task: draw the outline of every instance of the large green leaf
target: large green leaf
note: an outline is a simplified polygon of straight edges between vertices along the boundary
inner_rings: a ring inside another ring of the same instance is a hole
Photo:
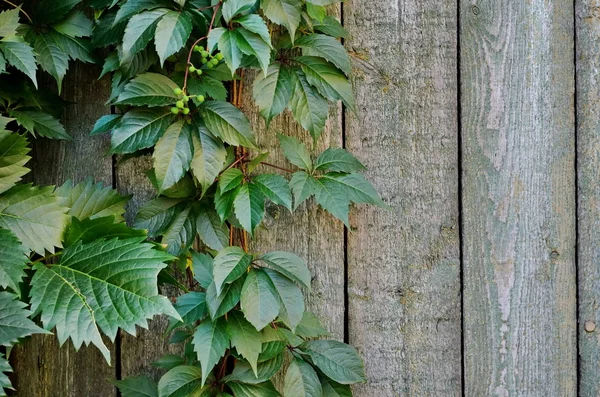
[[[227,326],[228,332],[231,338],[231,345],[249,362],[256,376],[257,374],[257,365],[258,357],[261,352],[262,344],[261,334],[256,330],[254,326],[245,319],[241,312],[237,311],[232,311],[229,315]]]
[[[147,319],[159,314],[167,314],[176,318],[180,318],[166,297],[158,295],[157,278],[160,271],[172,257],[165,253],[154,249],[152,244],[143,242],[144,238],[101,240],[86,244],[76,244],[67,248],[63,252],[59,263],[48,267],[41,263],[34,265],[36,272],[31,282],[31,293],[32,310],[37,313],[41,313],[41,319],[46,329],[56,328],[56,334],[61,344],[70,338],[77,349],[84,343],[92,343],[97,346],[109,362],[110,352],[104,344],[100,335],[99,328],[113,341],[119,328],[135,336],[136,325],[147,327]]]
[[[313,363],[329,378],[340,384],[349,384],[366,381],[366,377],[362,360],[354,348],[341,342],[330,340],[315,340],[306,342],[300,346],[301,351],[307,354],[311,358]]]
[[[244,178],[244,174],[240,169],[236,168],[231,168],[224,171],[219,177],[218,185],[218,189],[220,193],[224,193],[234,189],[238,188],[242,182]]]
[[[202,321],[208,314],[206,306],[205,293],[192,291],[178,297],[176,303],[173,305],[183,320],[182,322],[176,322],[175,324],[181,325],[182,323],[186,325],[195,325],[196,321]]]
[[[196,221],[196,229],[203,243],[214,250],[220,250],[227,246],[229,241],[229,228],[224,222],[223,224],[213,207],[204,205],[199,209]]]
[[[256,2],[256,0],[228,0],[224,2],[222,10],[224,20],[227,24],[235,15],[244,12],[250,9]]]
[[[167,128],[172,123],[173,117],[168,108],[145,109],[133,109],[127,112],[112,131],[111,136],[111,153],[133,153],[139,150],[153,146],[163,134]]]
[[[170,1],[168,0],[128,0],[119,6],[119,8],[114,18],[113,25],[116,25],[122,22],[129,20],[133,16],[142,12],[146,10],[150,10],[169,5]]]
[[[259,331],[261,330],[278,316],[280,309],[280,301],[276,291],[268,275],[263,271],[259,269],[252,269],[248,274],[242,289],[241,300],[241,308],[247,320]]]
[[[262,255],[259,259],[265,262],[273,269],[308,289],[310,289],[311,278],[310,273],[305,262],[301,258],[294,254],[282,251],[275,251]]]
[[[301,320],[303,316],[305,308],[303,295],[297,285],[279,273],[270,269],[265,269],[264,272],[269,278],[277,294],[280,301],[279,318],[293,331],[295,331],[296,327]]]
[[[231,246],[220,251],[214,259],[214,280],[217,293],[220,294],[223,290],[223,285],[231,283],[243,275],[250,264],[251,264],[253,257],[245,252],[239,247],[235,246]]]
[[[155,73],[144,73],[135,78],[125,86],[123,91],[119,96],[116,103],[137,106],[164,106],[174,104],[179,98],[174,94],[174,90],[178,88],[176,84],[166,76]]]
[[[28,154],[30,150],[26,137],[6,130],[0,130],[0,193],[5,192],[19,182],[23,176],[29,172],[29,169],[24,166],[31,158]]]
[[[294,210],[307,199],[316,193],[316,192],[319,187],[318,183],[315,178],[311,175],[310,175],[305,172],[301,171],[293,174],[290,182],[290,186],[292,190],[294,197]]]
[[[158,397],[158,392],[157,385],[155,381],[145,376],[139,376],[118,380],[110,381],[117,387],[120,392],[122,397]]]
[[[256,57],[256,58],[264,73],[266,74],[270,63],[271,51],[271,47],[269,42],[265,42],[263,38],[258,34],[252,32],[244,28],[238,28],[231,32],[235,38],[235,41],[239,49],[242,53]]]
[[[335,181],[327,180],[322,177],[318,179],[313,177],[314,184],[313,184],[316,189],[315,194],[315,198],[318,204],[324,209],[339,219],[343,221],[346,226],[350,228],[348,217],[350,200],[349,193],[344,186]]]
[[[248,30],[259,35],[263,40],[266,43],[271,47],[271,40],[269,31],[264,19],[257,14],[249,14],[236,18],[235,21]]]
[[[17,299],[17,295],[4,291],[0,292],[0,345],[5,346],[11,346],[18,342],[18,339],[35,334],[41,333],[50,334],[50,333],[39,327],[35,323],[29,319],[32,313],[27,308],[26,304]]]
[[[232,283],[224,285],[222,292],[218,296],[214,281],[209,285],[206,292],[206,298],[207,304],[211,318],[214,320],[224,315],[235,307],[239,303],[243,284],[243,279],[238,279]]]
[[[183,120],[179,120],[172,124],[164,133],[157,143],[153,155],[155,174],[159,192],[163,192],[177,183],[184,175],[189,168],[193,157],[191,136],[193,132],[192,126]]]
[[[209,48],[213,46],[213,41],[218,43],[218,49],[223,55],[225,62],[233,75],[240,65],[242,60],[242,53],[238,44],[237,35],[232,31],[222,28],[214,28],[209,34]]]
[[[302,360],[297,358],[292,361],[287,370],[284,382],[284,396],[305,397],[322,397],[322,387],[316,371],[309,364]]]
[[[214,367],[224,355],[229,346],[229,336],[227,332],[227,327],[226,322],[222,319],[218,319],[213,322],[209,319],[205,319],[196,329],[193,340],[194,349],[197,354],[202,370],[202,384],[203,386],[208,376]]]
[[[329,106],[327,100],[313,87],[308,83],[303,72],[296,68],[296,78],[292,96],[288,106],[297,122],[301,124],[303,128],[310,132],[315,142],[318,139],[324,129],[328,114]]]
[[[301,37],[296,43],[297,46],[303,49],[303,55],[312,56],[316,56],[324,58],[332,63],[340,69],[347,75],[351,73],[351,63],[347,52],[340,42],[333,37],[322,34],[310,34]]]
[[[214,261],[212,257],[208,254],[200,253],[196,251],[192,251],[192,267],[194,275],[194,279],[199,283],[202,288],[208,289],[211,283],[213,283],[213,277]]]
[[[61,247],[62,235],[68,220],[66,213],[69,208],[62,206],[62,199],[53,193],[53,187],[35,187],[31,185],[18,185],[4,193],[0,198],[0,226],[12,231],[25,246],[43,256],[46,250],[54,253],[54,247]]]
[[[250,123],[244,114],[238,108],[227,102],[217,101],[208,101],[200,109],[200,113],[203,118],[207,128],[215,135],[231,145],[255,148],[255,140]]]
[[[268,381],[263,383],[257,384],[250,384],[234,382],[230,382],[228,385],[231,389],[236,397],[279,397],[280,395],[276,388],[273,385],[271,381]]]
[[[163,245],[167,247],[168,252],[174,255],[179,255],[189,248],[193,243],[196,233],[195,227],[196,207],[195,203],[192,203],[176,212],[173,220],[164,232],[163,237],[161,241]]]
[[[53,28],[57,31],[65,35],[72,37],[87,37],[91,36],[92,32],[93,25],[91,21],[80,11],[74,11],[58,24],[53,25]]]
[[[318,318],[312,313],[308,312],[304,312],[302,318],[300,322],[296,328],[296,334],[301,337],[306,338],[315,338],[323,336],[328,336],[329,332],[322,326]]]
[[[266,16],[272,21],[287,28],[293,41],[296,32],[301,20],[301,15],[302,3],[296,0],[261,0],[261,6],[264,11]]]
[[[337,173],[329,173],[324,175],[320,179],[320,181],[323,185],[332,189],[339,188],[343,190],[346,193],[349,200],[355,203],[361,203],[377,205],[383,207],[388,207],[380,198],[378,194],[369,182],[364,177],[362,174],[354,173],[349,174]]]
[[[326,16],[323,21],[313,24],[313,29],[316,31],[327,34],[327,35],[338,38],[348,38],[348,32],[337,19],[332,16]]]
[[[159,21],[169,10],[165,8],[161,8],[153,10],[141,12],[132,16],[129,20],[123,36],[121,64],[122,63],[131,58],[146,47],[154,35],[156,27]]]
[[[134,225],[136,228],[147,229],[150,237],[155,237],[165,232],[165,231],[174,220],[176,218],[177,214],[181,212],[183,205],[179,205],[182,201],[178,199],[174,199],[163,197],[159,197],[146,203],[141,207],[136,215]]]
[[[319,155],[315,162],[315,169],[320,170],[349,173],[365,170],[366,168],[362,163],[346,150],[342,149],[329,148]]]
[[[354,110],[355,106],[355,101],[351,86],[346,76],[330,63],[323,58],[312,56],[295,57],[295,60],[301,63],[304,73],[309,84],[317,88],[320,94],[332,101],[341,100],[349,109]]]
[[[287,180],[280,175],[274,174],[261,174],[252,179],[252,182],[258,187],[265,197],[276,204],[283,205],[291,211],[292,207],[292,198],[290,188]]]
[[[193,158],[190,167],[194,175],[200,183],[204,192],[211,186],[223,168],[226,160],[227,154],[226,150],[222,141],[213,136],[204,125],[200,125],[192,132]]]
[[[9,112],[12,117],[16,118],[18,124],[22,126],[34,136],[37,134],[40,136],[53,139],[69,139],[71,138],[58,119],[47,113],[36,110],[13,110]]]
[[[58,45],[71,60],[80,60],[87,63],[95,63],[96,61],[92,53],[92,49],[88,40],[80,38],[68,36],[57,32],[50,32],[49,35]]]
[[[313,164],[310,155],[310,153],[304,144],[295,138],[280,134],[278,134],[278,138],[281,147],[285,156],[289,162],[304,170],[312,171]]]
[[[291,98],[295,84],[294,80],[295,75],[291,73],[289,67],[276,63],[269,66],[267,72],[258,74],[253,86],[253,97],[258,107],[262,117],[264,118],[268,126],[271,120],[285,110],[286,107]]]
[[[186,13],[183,13],[174,11],[170,11],[161,18],[156,27],[155,40],[156,50],[159,56],[161,67],[167,58],[180,50],[186,43],[190,35],[192,28],[192,24]]]
[[[102,182],[94,183],[92,179],[88,178],[87,180],[74,186],[71,180],[68,181],[56,190],[56,194],[64,198],[63,205],[70,208],[68,214],[81,220],[89,218],[93,219],[108,216],[114,216],[116,221],[123,221],[123,215],[125,212],[125,206],[129,198],[121,195],[109,186],[105,187]]]
[[[20,71],[27,75],[31,79],[37,89],[36,70],[36,61],[34,55],[33,49],[18,36],[12,36],[8,38],[6,37],[0,41],[0,50],[3,54],[6,61]]]
[[[324,376],[320,376],[319,378],[321,382],[323,394],[323,397],[352,397],[352,393],[351,389],[349,385],[343,385],[333,381],[329,379]]]
[[[145,230],[132,229],[122,222],[116,223],[115,216],[107,216],[102,218],[88,219],[81,221],[76,218],[72,218],[71,223],[67,228],[62,244],[66,247],[73,245],[80,241],[83,243],[89,243],[101,238],[105,239],[116,238],[123,239],[135,237],[147,237]]]
[[[13,233],[6,229],[0,228],[0,286],[11,289],[20,296],[20,291],[19,284],[25,275],[24,270],[28,261],[27,255],[28,251],[15,236]]]
[[[188,397],[192,396],[196,397],[204,397],[202,382],[201,383],[202,372],[199,367],[194,366],[182,365],[174,368],[161,377],[158,384],[159,397]]]
[[[62,81],[67,71],[69,58],[57,44],[47,35],[42,34],[37,36],[34,46],[34,49],[37,55],[37,60],[43,70],[50,74],[57,82],[59,95],[61,93]]]
[[[244,229],[252,235],[257,227],[261,222],[264,216],[264,211],[265,197],[259,188],[253,184],[243,184],[237,191],[234,201],[234,210],[236,218]]]

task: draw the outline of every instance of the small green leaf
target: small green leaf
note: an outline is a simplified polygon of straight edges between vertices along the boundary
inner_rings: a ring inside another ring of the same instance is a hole
[[[349,385],[342,385],[327,378],[321,375],[319,378],[321,382],[323,393],[323,397],[352,397],[352,391]]]
[[[200,397],[205,387],[202,384],[202,372],[200,368],[195,366],[182,365],[174,368],[161,377],[158,384],[158,393],[159,397],[185,397],[196,396]]]
[[[222,292],[218,296],[214,281],[210,284],[206,292],[206,297],[209,313],[213,321],[227,313],[235,307],[240,302],[241,291],[243,283],[243,279],[238,279],[232,283],[224,286]]]
[[[331,16],[326,16],[322,22],[316,23],[312,25],[314,30],[336,38],[348,38],[348,32],[337,19]]]
[[[195,225],[196,207],[195,203],[188,203],[187,207],[175,212],[175,216],[172,222],[165,231],[162,238],[161,243],[166,246],[168,252],[174,255],[180,255],[192,245],[196,234]]]
[[[290,186],[294,196],[294,210],[307,199],[316,193],[319,187],[318,183],[314,177],[302,171],[300,171],[293,174],[290,182]]]
[[[362,360],[354,348],[341,342],[330,340],[315,340],[306,342],[300,346],[301,351],[307,354],[311,358],[313,363],[329,378],[340,384],[350,384],[367,381]]]
[[[289,32],[292,39],[295,37],[295,33],[301,21],[301,15],[302,3],[295,0],[261,0],[261,6],[265,13],[265,14],[269,19],[277,24],[285,26]]]
[[[271,379],[279,370],[282,366],[283,362],[283,355],[281,354],[269,360],[264,361],[257,364],[257,375],[255,375],[250,365],[244,361],[238,360],[232,373],[222,379],[227,383],[232,382],[236,382],[248,384],[257,384],[265,382]]]
[[[230,168],[222,173],[219,177],[218,187],[220,193],[224,193],[236,188],[240,185],[244,177],[244,176],[241,170],[237,168]]]
[[[160,65],[163,66],[165,60],[170,56],[178,52],[186,43],[190,35],[192,28],[192,24],[187,14],[174,11],[168,11],[161,19],[156,26],[155,41],[156,50],[160,59]]]
[[[286,277],[275,271],[270,269],[264,269],[265,274],[268,276],[275,290],[280,301],[279,318],[293,331],[295,331],[296,327],[301,320],[305,309],[304,300],[302,293],[296,284],[291,281]]]
[[[282,251],[274,251],[263,255],[259,259],[263,261],[273,269],[310,290],[311,280],[310,273],[305,262],[301,258],[294,254]]]
[[[386,208],[386,204],[381,200],[378,194],[370,183],[366,180],[362,174],[354,173],[349,174],[329,173],[324,175],[323,175],[320,181],[323,185],[333,190],[339,187],[344,191],[350,201],[357,203],[371,204]]]
[[[174,90],[178,88],[176,84],[166,76],[155,73],[145,73],[138,76],[126,85],[123,91],[119,96],[116,103],[124,105],[145,106],[165,106],[174,104],[179,98],[174,94]]]
[[[57,31],[65,35],[72,37],[87,37],[91,36],[92,32],[93,25],[91,21],[80,11],[74,11],[66,18],[57,24],[53,25],[53,28]]]
[[[319,22],[323,22],[323,21],[327,14],[327,9],[323,6],[315,5],[311,3],[307,3],[306,6],[306,10],[308,15]]]
[[[218,188],[215,194],[214,200],[215,204],[215,208],[222,222],[224,222],[231,215],[233,208],[234,201],[238,191],[239,191],[239,187],[235,189],[227,192],[221,195]]]
[[[17,299],[17,295],[4,291],[0,291],[0,345],[8,347],[17,343],[19,338],[23,338],[35,334],[51,334],[38,326],[28,318],[32,316],[32,312],[26,308],[26,304]]]
[[[162,17],[170,11],[165,8],[160,8],[154,10],[141,12],[132,16],[127,23],[123,37],[121,63],[132,58],[137,53],[146,47],[154,35],[157,24]]]
[[[295,138],[280,134],[278,134],[278,138],[284,154],[287,159],[291,163],[304,170],[311,171],[313,166],[310,154],[305,145],[296,139]]]
[[[340,69],[347,75],[351,73],[351,63],[347,52],[340,42],[333,37],[322,34],[310,34],[301,37],[296,43],[297,46],[303,49],[303,55],[310,56],[316,56],[324,58],[332,63]]]
[[[219,295],[222,292],[224,284],[228,284],[234,281],[243,275],[250,264],[251,264],[253,257],[243,251],[240,247],[232,246],[221,250],[214,259],[214,278],[216,290]]]
[[[311,56],[295,57],[295,60],[301,63],[303,71],[309,84],[317,88],[318,92],[331,101],[341,100],[350,110],[354,110],[355,104],[352,88],[346,76],[330,63],[322,58]]]
[[[229,346],[229,336],[227,332],[227,323],[222,319],[218,319],[213,322],[209,319],[205,319],[196,329],[193,339],[194,350],[197,354],[203,373],[201,384],[204,385],[206,379],[214,367],[224,355]]]
[[[1,228],[0,229],[0,287],[12,289],[16,294],[20,296],[20,291],[19,284],[25,275],[24,271],[29,260],[27,256],[28,251],[15,236],[11,231]]]
[[[234,21],[238,23],[242,26],[251,32],[258,34],[263,40],[266,43],[271,47],[271,40],[269,31],[267,26],[263,18],[256,14],[249,14],[235,19],[237,20]]]
[[[17,29],[20,25],[19,20],[19,15],[20,11],[21,11],[19,7],[16,7],[0,12],[0,37],[6,37],[13,36],[17,34]]]
[[[115,385],[120,392],[122,397],[158,397],[158,392],[157,385],[155,381],[145,376],[139,376],[137,377],[128,378],[121,380],[111,380],[111,383]]]
[[[301,70],[295,69],[296,74],[295,85],[293,90],[293,94],[287,107],[291,110],[295,120],[302,125],[305,130],[309,131],[315,142],[316,142],[324,129],[326,121],[328,117],[329,105],[326,99],[314,88],[309,84],[304,74]]]
[[[96,122],[90,134],[91,136],[108,132],[112,130],[115,126],[119,124],[123,116],[119,114],[108,114],[110,115],[105,115],[99,118]]]
[[[266,74],[270,63],[271,53],[271,47],[269,42],[265,42],[261,36],[250,31],[244,28],[239,28],[232,31],[235,38],[236,43],[239,49],[242,53],[256,57],[264,73]]]
[[[135,217],[134,226],[140,229],[147,229],[149,237],[155,237],[164,233],[165,231],[174,220],[177,214],[181,212],[182,209],[180,204],[182,200],[159,197],[146,203],[141,207]]]
[[[15,390],[10,381],[8,373],[14,372],[13,371],[9,363],[3,354],[0,354],[0,393],[6,393],[3,395],[7,395],[7,390]]]
[[[306,0],[307,3],[310,3],[319,6],[325,6],[337,3],[340,1],[338,0]]]
[[[225,62],[230,70],[232,75],[233,76],[240,65],[242,60],[242,53],[238,44],[237,36],[234,31],[226,30],[222,28],[217,28],[212,30],[209,36],[209,47],[211,47],[211,42],[218,37],[218,49],[223,54]],[[212,35],[215,38],[211,38]],[[218,30],[223,29],[223,31]]]
[[[194,274],[194,278],[200,285],[203,289],[208,289],[209,285],[213,282],[213,270],[214,266],[213,262],[213,258],[207,254],[192,251],[192,267]]]
[[[102,182],[94,183],[92,179],[88,178],[87,180],[75,185],[69,180],[56,190],[56,194],[64,199],[62,204],[69,208],[68,214],[81,220],[89,218],[92,219],[109,216],[114,216],[116,221],[124,221],[123,216],[129,197],[122,196],[115,190],[109,186],[105,187]]]
[[[207,206],[202,206],[196,219],[196,229],[203,243],[214,250],[220,250],[227,246],[229,241],[229,229],[226,224],[222,223],[214,208]]]
[[[252,269],[248,274],[242,289],[241,300],[241,308],[247,320],[259,331],[265,327],[276,318],[279,313],[280,302],[276,290],[265,272],[259,269]]]
[[[58,86],[58,91],[60,95],[62,85],[62,81],[67,71],[69,58],[57,44],[47,35],[42,34],[37,36],[34,46],[34,49],[37,54],[37,59],[42,69],[55,78]]]
[[[159,192],[163,192],[177,183],[184,175],[189,168],[193,157],[191,135],[193,132],[191,125],[182,120],[180,120],[171,125],[164,133],[157,143],[153,155],[155,175],[158,185]]]
[[[298,324],[296,328],[296,334],[304,338],[315,338],[323,336],[328,336],[329,332],[323,327],[317,317],[312,313],[308,312],[304,312],[301,320]]]
[[[177,302],[173,305],[181,317],[184,325],[195,325],[196,321],[202,321],[208,314],[206,306],[205,293],[203,292],[189,292],[177,298]]]
[[[172,354],[166,354],[156,361],[151,363],[154,366],[168,371],[178,366],[185,364],[185,359],[178,355]]]
[[[231,345],[248,361],[254,372],[255,376],[257,375],[257,362],[262,346],[261,334],[257,332],[254,326],[245,319],[241,312],[237,311],[231,311],[227,323],[228,332],[231,338]]]
[[[288,368],[287,371],[284,382],[284,396],[305,397],[322,397],[322,387],[316,372],[309,364],[302,360],[295,358]]]
[[[10,110],[10,115],[15,118],[18,124],[22,126],[34,136],[37,134],[40,136],[53,139],[69,139],[71,138],[62,125],[59,120],[47,113],[35,110]]]
[[[295,84],[294,80],[295,76],[291,72],[289,68],[278,63],[269,66],[267,73],[259,73],[253,85],[253,97],[258,107],[262,117],[264,118],[268,126],[271,120],[285,110],[286,107],[291,98]]]
[[[256,0],[228,0],[223,3],[222,11],[223,17],[227,24],[233,17],[250,9],[256,2]]]
[[[343,149],[339,149],[329,148],[320,154],[315,163],[315,169],[319,170],[350,173],[367,169],[363,164],[347,151]]]
[[[168,108],[162,108],[148,109],[142,108],[140,109],[133,109],[127,112],[113,130],[111,134],[111,153],[119,153],[123,154],[130,153],[153,146],[160,138],[168,127],[173,122],[173,117]]]
[[[169,5],[169,1],[161,0],[128,0],[120,5],[112,23],[113,26],[125,21],[129,20],[133,16],[142,12],[142,11],[155,9],[161,7]]]
[[[196,129],[192,132],[192,142],[194,155],[190,167],[194,175],[201,185],[204,193],[212,185],[223,168],[226,160],[227,154],[226,150],[222,141],[213,136],[204,125],[198,125]]]
[[[252,235],[264,216],[264,211],[265,197],[257,186],[253,184],[243,184],[237,191],[233,204],[235,215],[237,219],[245,230]]]
[[[254,135],[250,123],[244,114],[238,108],[227,102],[215,101],[209,101],[200,108],[200,113],[203,118],[207,128],[216,136],[220,138],[225,142],[237,146],[244,146],[250,148],[255,148]]]
[[[62,19],[78,4],[82,2],[82,0],[63,0],[58,2],[52,1],[43,1],[34,8],[35,13],[34,19],[37,23],[50,24],[54,23]]]
[[[321,177],[320,179],[313,178],[315,182],[314,185],[316,189],[315,198],[319,205],[334,216],[343,221],[346,226],[350,228],[348,217],[350,200],[348,192],[343,185]]]
[[[275,174],[261,174],[252,179],[252,181],[269,200],[276,204],[286,206],[291,212],[292,208],[292,198],[289,185],[286,179],[279,175]]]
[[[36,61],[34,55],[33,49],[18,36],[13,36],[9,38],[5,37],[0,43],[0,50],[3,54],[7,62],[14,67],[28,76],[33,82],[35,87],[37,88],[36,72]]]

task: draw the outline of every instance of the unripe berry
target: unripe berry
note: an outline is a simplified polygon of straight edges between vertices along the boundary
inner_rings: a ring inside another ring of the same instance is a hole
[[[209,53],[205,51],[204,51],[200,53],[201,57],[206,58],[209,56]]]
[[[180,111],[180,109],[176,107],[172,107],[171,109],[171,113],[176,114],[178,114]]]
[[[203,49],[199,46],[197,45],[195,46],[193,51],[197,52],[201,52],[202,50]]]
[[[218,59],[214,58],[211,60],[211,62],[214,66],[218,65],[219,61]]]
[[[188,115],[190,113],[190,109],[188,108],[184,108],[183,110],[183,114],[186,115]]]
[[[204,57],[204,58],[201,59],[201,63],[204,64],[206,64],[208,61],[208,59]]]
[[[197,69],[196,71],[197,75],[202,75],[202,73],[203,73],[201,69]]]
[[[184,102],[181,100],[180,100],[176,102],[176,107],[180,109],[184,108]]]
[[[183,92],[181,88],[177,88],[173,90],[174,94],[177,95],[181,95]]]
[[[222,53],[218,53],[217,55],[216,53],[216,59],[220,61],[223,60],[224,57]]]
[[[210,62],[206,64],[206,66],[208,69],[212,69],[214,66],[212,62]]]
[[[203,95],[199,95],[196,97],[199,102],[201,103],[205,101],[205,97]]]
[[[189,71],[193,73],[194,72],[197,70],[192,64],[189,68]]]
[[[189,100],[189,97],[185,95],[183,96],[183,100],[186,104]]]

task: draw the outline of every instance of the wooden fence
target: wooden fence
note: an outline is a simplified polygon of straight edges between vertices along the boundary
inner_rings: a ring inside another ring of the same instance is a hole
[[[600,396],[600,0],[345,0],[340,15],[351,36],[344,42],[354,57],[354,84],[357,100],[356,114],[334,107],[322,141],[348,148],[369,167],[368,176],[393,210],[359,207],[352,210],[350,231],[313,205],[293,216],[269,207],[266,230],[260,232],[255,249],[287,249],[307,259],[314,275],[314,292],[308,305],[327,323],[334,337],[357,346],[365,360],[369,383],[354,388],[357,397],[426,396],[528,396],[535,397]],[[144,373],[158,375],[148,364],[170,349],[159,332],[165,328],[165,319],[158,319],[137,338],[122,334],[112,346],[113,365],[109,367],[95,349],[82,349],[77,355],[69,345],[59,350],[54,337],[35,337],[13,353],[17,388],[21,397],[114,397],[118,392],[105,380]],[[119,163],[107,156],[108,138],[87,136],[95,119],[111,110],[103,104],[109,95],[110,81],[96,79],[100,69],[76,65],[65,84],[64,98],[73,101],[63,119],[75,139],[65,143],[38,141],[32,165],[36,183],[59,184],[68,178],[80,180],[90,175],[134,196],[130,214],[153,193],[143,171],[150,166],[148,158]],[[278,117],[267,131],[250,99],[251,76],[246,77],[244,107],[258,133],[260,144],[275,154],[274,162],[285,164],[273,137],[276,131],[307,138],[288,114]]]

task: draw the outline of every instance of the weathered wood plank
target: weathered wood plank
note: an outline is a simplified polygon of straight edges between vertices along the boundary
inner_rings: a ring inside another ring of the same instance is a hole
[[[576,396],[576,334],[574,112],[574,76],[573,3],[565,0],[508,1],[480,2],[460,0],[463,161],[463,213],[465,394],[469,396]]]
[[[108,185],[112,184],[112,159],[104,154],[108,151],[109,142],[105,136],[90,137],[89,133],[98,117],[111,111],[104,103],[110,92],[110,80],[105,78],[99,81],[100,68],[77,63],[72,65],[63,85],[63,98],[70,102],[67,106],[62,119],[67,130],[74,139],[70,141],[53,141],[42,139],[34,141],[33,157],[29,165],[32,169],[32,180],[38,185],[59,185],[68,179],[78,182],[86,178],[91,177]],[[16,374],[15,386],[20,397],[47,397],[116,396],[116,389],[106,380],[115,378],[115,364],[114,349],[110,343],[112,366],[109,366],[95,347],[84,347],[77,353],[69,342],[60,349],[55,336],[35,336],[13,351],[11,358]]]
[[[580,322],[578,326],[580,361],[580,396],[585,397],[600,396],[600,374],[599,369],[600,353],[600,269],[598,265],[600,261],[600,183],[599,179],[600,157],[600,0],[578,0],[576,4],[577,53],[576,62],[577,81],[578,187],[578,222],[579,316]]]
[[[453,1],[398,1],[394,2],[349,0],[344,3],[344,23],[351,37],[345,44],[355,54],[354,81],[357,103],[357,113],[346,112],[346,147],[369,167],[367,176],[393,210],[364,207],[355,208],[351,214],[352,231],[348,235],[349,342],[358,348],[365,359],[368,383],[355,388],[357,396],[459,396],[461,392],[461,345],[458,165],[457,58],[457,3]]]

